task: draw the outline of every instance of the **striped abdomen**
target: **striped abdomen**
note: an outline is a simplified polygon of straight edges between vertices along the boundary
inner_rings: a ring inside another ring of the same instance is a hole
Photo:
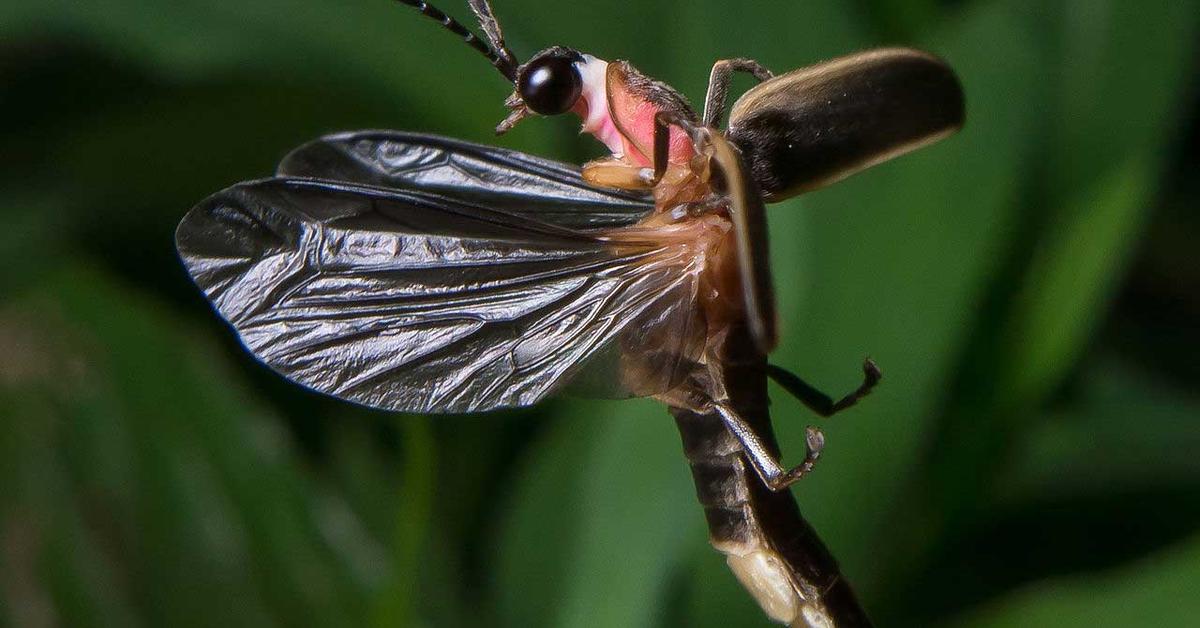
[[[851,627],[870,626],[847,583],[841,577],[834,559],[802,516],[790,491],[773,492],[766,488],[743,453],[741,445],[715,411],[702,412],[672,407],[694,478],[697,494],[707,518],[712,546],[724,553],[735,575],[773,619],[796,627]],[[773,449],[778,450],[767,413],[765,358],[746,355],[740,359],[729,354],[721,369],[730,402]],[[753,345],[746,337],[739,342],[732,333],[727,348],[746,347],[742,352],[753,351]],[[696,395],[707,395],[711,389],[701,374],[694,382]]]

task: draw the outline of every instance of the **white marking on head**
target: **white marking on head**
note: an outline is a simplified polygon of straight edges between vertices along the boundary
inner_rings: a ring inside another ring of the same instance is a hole
[[[606,145],[616,159],[624,156],[624,139],[613,122],[608,104],[607,85],[607,61],[583,53],[583,60],[575,63],[582,80],[582,91],[581,96],[587,108],[586,114],[581,114],[584,118],[582,132],[590,133]]]

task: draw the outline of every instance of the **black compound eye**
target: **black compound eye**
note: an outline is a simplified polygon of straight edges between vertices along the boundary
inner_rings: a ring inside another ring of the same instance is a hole
[[[554,115],[564,113],[572,108],[582,94],[582,79],[571,57],[552,55],[531,60],[523,70],[518,80],[518,92],[525,104],[536,113],[544,115]]]

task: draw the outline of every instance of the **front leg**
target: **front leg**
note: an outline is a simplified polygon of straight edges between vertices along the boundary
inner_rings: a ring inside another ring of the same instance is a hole
[[[766,81],[774,76],[772,72],[756,61],[746,58],[737,58],[717,61],[711,71],[702,119],[704,126],[716,127],[723,116],[732,72],[739,71],[751,74],[759,81]]]
[[[677,127],[687,135],[694,149],[699,153],[702,145],[708,141],[708,130],[686,114],[672,111],[660,111],[655,114],[652,143],[651,168],[646,168],[634,165],[622,158],[614,157],[592,161],[583,167],[583,176],[586,181],[597,185],[627,189],[652,189],[660,183],[671,167],[669,160],[670,152],[671,126]]]
[[[582,176],[584,180],[593,185],[604,187],[631,190],[645,190],[653,188],[650,169],[632,164],[622,159],[611,157],[591,161],[582,166]]]

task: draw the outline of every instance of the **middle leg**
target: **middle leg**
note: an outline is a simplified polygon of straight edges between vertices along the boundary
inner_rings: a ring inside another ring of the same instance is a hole
[[[870,393],[882,378],[881,372],[872,359],[868,358],[863,363],[864,380],[857,389],[835,403],[831,397],[815,388],[796,375],[774,364],[768,365],[767,375],[810,409],[822,417],[829,417],[856,404],[860,399]]]
[[[774,76],[772,72],[756,61],[746,58],[736,58],[717,61],[711,71],[702,120],[705,126],[716,127],[723,116],[732,72],[739,71],[751,74],[759,81],[766,81]]]

